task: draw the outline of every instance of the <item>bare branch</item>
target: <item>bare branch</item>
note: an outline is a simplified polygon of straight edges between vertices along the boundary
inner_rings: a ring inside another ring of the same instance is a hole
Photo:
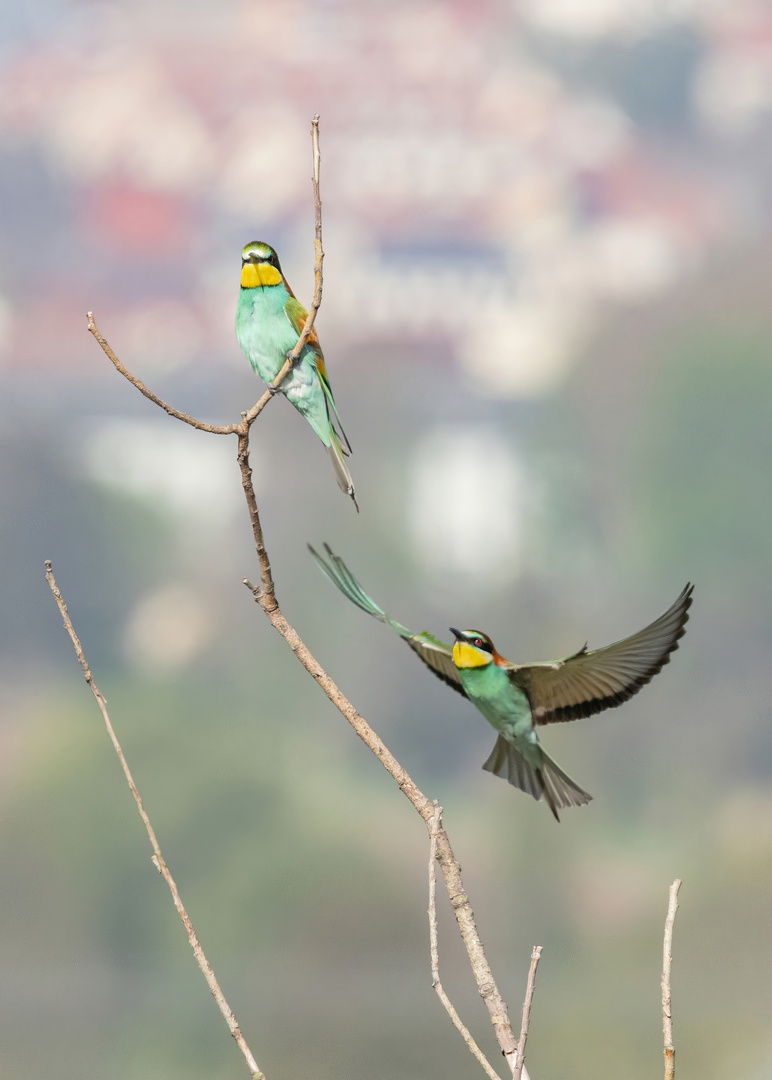
[[[307,671],[389,773],[423,819],[431,836],[431,824],[435,809],[434,805],[422,792],[376,733],[312,655],[294,628],[283,615],[273,592],[269,594],[245,578],[243,583],[250,589],[256,601]],[[436,832],[437,858],[442,871],[446,887],[479,992],[488,1010],[498,1043],[512,1072],[517,1050],[517,1044],[509,1021],[506,1004],[501,996],[488,963],[461,875],[461,870],[444,829],[438,828]],[[259,557],[263,534],[255,532],[255,542]],[[270,575],[270,567],[265,557],[260,566]],[[246,492],[250,506],[254,504],[254,492]],[[243,471],[242,476],[246,488],[252,484]]]
[[[87,312],[88,329],[118,372],[122,375],[147,398],[173,417],[201,431],[219,435],[241,434],[245,428],[251,425],[268,403],[291,367],[293,361],[289,358],[269,389],[247,413],[243,414],[241,422],[222,426],[207,423],[178,410],[153,393],[144,383],[130,372],[119,359],[96,325],[92,312]]]
[[[266,613],[277,610],[278,606],[275,596],[275,591],[269,557],[264,543],[261,523],[252,481],[252,472],[249,460],[249,429],[245,433],[240,435],[237,458],[239,466],[257,554],[261,572],[261,587],[249,585],[256,599]]]
[[[171,416],[197,429],[215,434],[233,434],[241,425],[232,425],[222,426],[212,425],[196,419],[176,409],[164,401],[147,388],[142,381],[135,376],[123,365],[97,327],[92,313],[90,310],[87,314],[89,332],[93,335],[105,354],[118,372],[122,375],[146,397],[161,408]],[[270,399],[270,392],[266,396]]]
[[[200,944],[199,940],[181,899],[175,882],[165,862],[153,828],[108,715],[105,699],[96,685],[79,640],[72,623],[65,603],[55,580],[50,560],[46,560],[46,579],[57,603],[66,629],[72,641],[86,681],[92,691],[102,715],[106,728],[145,827],[153,850],[152,862],[163,877],[169,888],[174,902],[188,934],[189,941],[201,970],[222,1014],[248,1065],[252,1080],[264,1080],[264,1075],[259,1068],[231,1010]]]
[[[514,1080],[521,1080],[522,1075],[529,1078],[524,1064],[525,1058],[525,1049],[530,1019],[531,1006],[535,987],[536,970],[541,956],[542,946],[534,946],[531,955],[531,961],[527,983],[526,994],[523,1006],[520,1038],[518,1043],[517,1060],[513,1074]]]
[[[282,613],[276,598],[270,563],[264,541],[249,461],[249,436],[251,424],[270,398],[270,391],[247,413],[243,414],[241,423],[222,427],[205,424],[167,405],[127,371],[89,320],[89,328],[115,367],[147,397],[172,416],[201,430],[216,434],[238,434],[238,461],[261,573],[260,587],[244,580],[260,607],[309,673],[363,741],[381,762],[424,820],[430,833],[434,806],[421,791],[378,736],[319,664]],[[517,1056],[517,1043],[508,1017],[507,1006],[499,992],[481,942],[471,905],[464,889],[460,868],[444,829],[437,827],[435,836],[436,854],[478,989],[488,1011],[498,1043],[513,1073]],[[314,160],[313,175],[315,214],[315,284],[313,301],[301,335],[273,385],[278,386],[300,354],[311,332],[322,298],[322,267],[323,261],[321,203],[319,191],[320,160],[318,134],[319,116],[311,121]]]
[[[678,894],[681,884],[681,879],[676,879],[672,884],[669,891],[669,902],[665,924],[663,948],[663,967],[661,984],[665,1068],[664,1072],[665,1080],[674,1080],[675,1072],[675,1051],[673,1040],[671,1002],[671,984],[670,979],[672,960],[672,939],[675,916],[678,908]]]
[[[432,984],[452,1022],[485,1072],[491,1080],[501,1080],[462,1021],[443,988],[439,976],[438,934],[436,910],[436,886],[435,861],[437,857],[437,831],[441,822],[442,807],[437,806],[430,823],[430,852],[428,868],[429,876],[429,906],[428,910],[429,922]]]
[[[317,113],[312,120],[313,174],[312,178],[315,214],[315,238],[314,242],[315,256],[314,278],[315,283],[310,315],[310,325],[312,326],[321,303],[322,297],[323,279],[322,270],[324,255],[322,244],[322,211],[320,193],[320,161],[319,134],[319,117]],[[295,346],[299,353],[301,347]],[[308,331],[310,334],[310,327],[306,327]]]

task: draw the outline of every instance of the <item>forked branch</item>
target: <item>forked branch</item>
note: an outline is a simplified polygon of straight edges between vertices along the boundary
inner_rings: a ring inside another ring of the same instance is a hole
[[[461,1019],[442,986],[439,975],[439,959],[438,930],[436,910],[436,885],[435,862],[437,858],[437,835],[441,820],[442,807],[437,806],[430,823],[430,851],[428,867],[429,879],[429,907],[428,907],[432,985],[452,1022],[483,1069],[491,1080],[501,1080]]]

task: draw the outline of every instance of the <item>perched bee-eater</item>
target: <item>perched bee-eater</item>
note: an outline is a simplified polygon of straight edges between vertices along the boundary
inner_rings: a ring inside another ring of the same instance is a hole
[[[536,798],[545,800],[557,821],[559,809],[586,804],[593,798],[562,771],[541,746],[535,727],[585,717],[627,701],[667,664],[685,630],[693,589],[689,583],[669,609],[645,629],[603,649],[588,650],[586,645],[565,660],[517,665],[500,656],[489,637],[480,631],[450,628],[456,639],[452,649],[427,632],[415,634],[391,618],[365,592],[343,562],[326,544],[327,562],[310,547],[310,551],[323,572],[355,605],[396,631],[431,670],[452,688],[468,698],[499,733],[493,751],[482,767]]]
[[[269,385],[273,382],[302,333],[308,314],[293,292],[282,272],[277,254],[268,244],[256,241],[246,245],[242,253],[241,285],[236,316],[236,335],[240,346],[256,373]],[[284,378],[279,389],[306,419],[327,449],[339,488],[351,497],[358,511],[352,478],[344,458],[351,450],[336,409],[318,337],[314,326],[294,368]],[[333,427],[331,412],[340,427],[340,438]]]

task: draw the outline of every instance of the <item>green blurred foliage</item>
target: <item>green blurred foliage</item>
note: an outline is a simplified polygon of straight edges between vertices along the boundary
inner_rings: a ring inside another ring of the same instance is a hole
[[[620,384],[606,378],[618,358],[602,338],[560,396],[519,412],[512,443],[545,481],[538,527],[543,549],[512,588],[474,600],[460,587],[443,596],[426,586],[400,535],[398,475],[426,420],[435,368],[421,370],[423,394],[398,421],[403,457],[390,455],[404,368],[383,369],[382,410],[372,410],[368,445],[357,451],[357,480],[374,508],[352,524],[327,475],[315,444],[301,440],[282,456],[286,491],[302,493],[294,503],[269,486],[260,498],[280,599],[306,640],[428,794],[440,799],[500,987],[517,1017],[532,943],[544,945],[528,1050],[532,1076],[643,1080],[661,1067],[659,971],[667,888],[676,875],[684,879],[675,939],[674,1007],[679,1067],[685,1075],[761,1077],[769,1060],[772,828],[767,608],[770,507],[763,479],[770,448],[768,339],[680,324],[653,335]],[[132,668],[120,644],[129,608],[177,571],[180,525],[162,504],[115,498],[60,467],[53,444],[13,479],[45,494],[43,512],[60,524],[45,541],[173,874],[213,964],[261,1065],[271,1077],[312,1070],[319,1077],[478,1075],[431,991],[426,934],[426,839],[416,815],[261,617],[238,579],[255,571],[244,513],[217,547],[187,560],[197,586],[217,594],[216,633],[203,654],[168,673]],[[35,519],[5,522],[5,549],[38,590],[26,608],[15,580],[5,585],[38,643],[31,660],[5,669],[0,841],[2,884],[0,946],[6,971],[2,1029],[5,1076],[188,1078],[241,1076],[241,1063],[196,968],[108,741],[43,586]],[[461,608],[495,633],[508,653],[550,656],[630,632],[665,606],[688,576],[698,582],[693,618],[681,648],[663,674],[622,710],[544,733],[551,751],[597,797],[589,808],[566,814],[559,828],[538,805],[479,770],[492,738],[479,716],[427,676],[399,641],[339,601],[305,556],[304,540],[327,537],[346,555],[374,596],[408,624],[441,632]],[[447,990],[495,1062],[496,1048],[441,895],[441,971]],[[257,466],[295,417],[272,406],[255,438]],[[347,404],[365,408],[367,389],[352,368]],[[442,410],[450,414],[464,385],[452,381]]]

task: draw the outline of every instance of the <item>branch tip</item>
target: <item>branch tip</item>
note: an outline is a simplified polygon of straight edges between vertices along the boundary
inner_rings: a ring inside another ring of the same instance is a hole
[[[256,585],[246,578],[242,579],[243,583],[253,595],[255,602],[260,603],[263,595],[263,590],[261,585]]]
[[[662,999],[663,1034],[665,1065],[664,1075],[666,1080],[674,1080],[675,1072],[675,1050],[673,1038],[671,991],[672,939],[675,916],[678,908],[678,893],[682,883],[681,879],[677,879],[670,885],[668,908],[665,923],[663,946],[663,966],[661,983]]]
[[[520,1038],[517,1045],[515,1064],[513,1071],[513,1080],[521,1080],[523,1074],[527,1075],[524,1068],[525,1050],[530,1020],[530,1016],[535,984],[536,971],[542,952],[542,946],[534,946],[532,950],[531,961],[527,983],[526,994],[523,1006]]]

